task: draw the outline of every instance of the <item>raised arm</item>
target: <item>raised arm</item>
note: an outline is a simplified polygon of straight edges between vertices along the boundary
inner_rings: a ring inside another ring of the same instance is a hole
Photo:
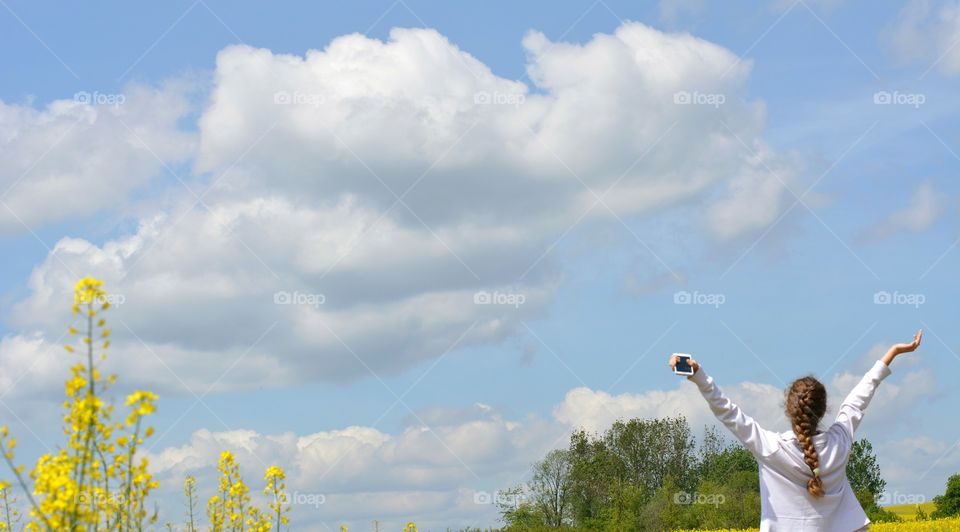
[[[854,433],[862,420],[864,413],[881,381],[892,373],[889,367],[896,357],[903,354],[915,351],[922,341],[922,331],[920,329],[911,343],[894,344],[880,360],[876,362],[849,394],[844,401],[839,410],[835,424],[840,426],[852,442]]]
[[[778,446],[776,433],[762,428],[753,418],[743,412],[741,408],[730,400],[695,360],[691,359],[690,363],[694,370],[694,374],[687,379],[695,383],[708,404],[713,413],[755,457],[759,458],[771,454]],[[671,367],[675,366],[677,362],[676,357],[671,357],[670,362]]]

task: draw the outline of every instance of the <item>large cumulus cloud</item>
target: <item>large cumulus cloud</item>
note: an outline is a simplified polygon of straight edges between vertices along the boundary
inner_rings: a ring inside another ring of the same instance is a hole
[[[393,374],[461,346],[498,343],[519,331],[521,321],[542,316],[563,273],[550,250],[577,224],[641,216],[677,202],[707,202],[703,234],[725,240],[772,222],[792,170],[763,141],[764,105],[743,100],[750,67],[725,48],[684,33],[665,33],[638,23],[626,23],[611,34],[598,34],[584,44],[552,42],[536,31],[524,37],[530,83],[502,78],[433,29],[394,29],[387,42],[351,34],[300,57],[244,46],[230,46],[219,53],[207,104],[201,114],[189,190],[173,180],[162,208],[141,213],[137,231],[98,243],[76,236],[62,239],[30,276],[28,295],[15,306],[13,324],[24,332],[18,348],[58,338],[68,318],[64,304],[77,275],[96,274],[124,299],[113,314],[117,351],[130,354],[113,363],[151,388],[194,393],[323,380],[336,381]],[[147,99],[125,111],[157,105]],[[29,369],[39,372],[50,365],[42,361]],[[37,347],[37,361],[52,356]],[[146,145],[166,143],[146,137]]]

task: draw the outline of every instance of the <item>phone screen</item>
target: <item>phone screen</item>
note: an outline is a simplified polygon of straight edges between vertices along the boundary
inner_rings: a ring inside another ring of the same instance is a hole
[[[675,372],[681,374],[693,374],[693,369],[689,362],[691,357],[687,356],[679,356],[678,361],[675,367]]]

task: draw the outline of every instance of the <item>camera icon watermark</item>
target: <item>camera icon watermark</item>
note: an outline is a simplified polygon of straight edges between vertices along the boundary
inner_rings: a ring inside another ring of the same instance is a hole
[[[715,494],[703,494],[705,493],[679,491],[673,494],[673,500],[674,504],[683,505],[690,505],[697,504],[708,505],[718,507],[726,502],[726,498],[724,494],[719,493]]]
[[[699,305],[712,306],[717,309],[726,302],[726,298],[724,294],[720,293],[702,293],[698,291],[691,292],[683,290],[674,293],[673,298],[674,304],[681,305]]]
[[[494,292],[484,291],[479,291],[473,294],[473,303],[479,305],[503,305],[512,306],[518,308],[525,303],[526,299],[525,295],[521,293],[512,293],[493,291]]]
[[[676,91],[673,96],[674,103],[678,105],[706,105],[718,108],[726,102],[726,96],[722,93],[702,93],[698,91]]]
[[[291,92],[283,90],[274,93],[273,98],[274,105],[303,105],[317,107],[325,103],[325,95],[318,93],[306,93],[298,91]]]
[[[484,491],[475,492],[473,496],[474,504],[481,505],[488,505],[493,504],[493,496],[491,493]]]
[[[119,107],[125,102],[126,98],[124,94],[120,93],[101,93],[97,91],[92,92],[84,91],[79,91],[74,94],[73,98],[75,102],[85,105],[97,105]]]
[[[279,291],[274,293],[273,298],[275,304],[280,305],[301,305],[312,306],[318,308],[325,303],[325,295],[318,293],[305,293],[297,291],[290,292],[288,291]]]
[[[897,291],[891,292],[883,290],[873,293],[873,303],[879,305],[905,305],[917,308],[925,303],[926,299],[924,294],[918,293],[902,293]]]
[[[484,91],[479,91],[474,94],[474,104],[479,105],[510,105],[517,107],[525,103],[525,95],[521,93],[516,93],[493,91],[494,92]]]
[[[902,93],[898,91],[879,91],[874,93],[873,98],[874,105],[906,105],[914,107],[916,109],[925,103],[927,97],[922,93]]]

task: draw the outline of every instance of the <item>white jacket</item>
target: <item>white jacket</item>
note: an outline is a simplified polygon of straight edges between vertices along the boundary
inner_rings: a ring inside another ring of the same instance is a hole
[[[804,461],[802,451],[792,431],[781,433],[766,430],[726,397],[711,377],[706,374],[701,366],[695,375],[687,378],[696,384],[715,415],[758,460],[761,506],[761,531],[826,531],[851,532],[863,528],[870,522],[855,496],[846,475],[846,468],[854,433],[879,383],[891,373],[890,367],[878,360],[845,399],[839,410],[836,420],[826,431],[814,435],[813,442],[819,454],[819,467],[825,496],[817,499],[807,493],[806,485],[813,474]]]

